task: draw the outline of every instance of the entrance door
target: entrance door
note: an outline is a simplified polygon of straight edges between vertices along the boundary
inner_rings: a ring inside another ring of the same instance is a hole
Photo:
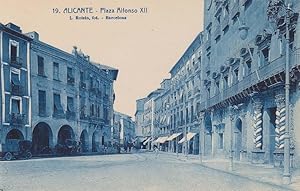
[[[240,152],[242,149],[243,142],[242,137],[242,123],[241,119],[238,118],[236,122],[234,134],[235,136],[235,150],[234,152],[236,160],[240,160]]]

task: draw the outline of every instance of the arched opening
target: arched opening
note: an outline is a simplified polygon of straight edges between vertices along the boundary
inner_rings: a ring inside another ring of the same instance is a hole
[[[32,138],[33,149],[33,153],[38,154],[49,154],[50,150],[50,148],[52,145],[53,135],[51,129],[49,125],[43,122],[41,122],[36,125],[33,131]]]
[[[93,134],[92,137],[92,152],[98,152],[100,149],[100,135],[99,131],[96,130]]]
[[[7,142],[7,141],[12,140],[24,140],[24,137],[21,131],[17,129],[12,129],[11,132],[10,130],[6,136],[6,144]]]
[[[82,152],[88,152],[88,147],[89,149],[88,144],[88,140],[89,140],[87,131],[85,130],[83,130],[80,137],[81,146]]]
[[[242,137],[242,122],[240,118],[238,118],[235,124],[234,139],[235,137],[235,158],[238,160],[240,160],[240,154],[242,150],[242,144],[243,146]]]
[[[58,137],[57,142],[59,144],[65,144],[67,139],[71,139],[74,140],[75,136],[73,129],[68,125],[65,125],[61,127],[58,133]]]

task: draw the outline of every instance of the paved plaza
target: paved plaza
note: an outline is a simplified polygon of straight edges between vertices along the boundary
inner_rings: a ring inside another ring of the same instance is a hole
[[[27,160],[3,161],[0,162],[0,188],[4,191],[53,191],[57,190],[86,191],[96,191],[100,190],[113,191],[155,191],[208,190],[243,190],[247,191],[262,190],[266,191],[270,190],[290,190],[283,187],[272,184],[267,184],[249,179],[245,177],[224,172],[203,166],[194,159],[185,160],[182,156],[178,158],[174,155],[160,153],[156,159],[155,153],[138,153],[134,154],[102,155],[70,157],[47,158]]]

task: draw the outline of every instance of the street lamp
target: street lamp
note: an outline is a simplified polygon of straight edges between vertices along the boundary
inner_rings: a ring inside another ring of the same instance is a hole
[[[275,23],[276,28],[278,28],[277,24],[280,19],[284,17],[285,22],[286,40],[286,52],[285,58],[286,56],[285,65],[285,102],[286,118],[285,125],[286,127],[284,141],[284,162],[283,183],[286,184],[291,184],[290,161],[290,129],[289,125],[290,120],[289,115],[290,112],[289,107],[289,97],[290,91],[289,93],[290,85],[290,77],[289,73],[290,69],[289,67],[290,57],[290,51],[289,47],[290,41],[289,28],[290,22],[290,18],[293,12],[291,8],[291,4],[286,0],[286,4],[284,0],[273,0],[269,2],[269,3],[267,11],[268,18],[271,23]]]

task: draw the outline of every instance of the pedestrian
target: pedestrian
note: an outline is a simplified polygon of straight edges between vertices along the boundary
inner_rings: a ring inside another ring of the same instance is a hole
[[[159,150],[158,149],[158,148],[155,144],[154,147],[155,157],[157,160]]]

